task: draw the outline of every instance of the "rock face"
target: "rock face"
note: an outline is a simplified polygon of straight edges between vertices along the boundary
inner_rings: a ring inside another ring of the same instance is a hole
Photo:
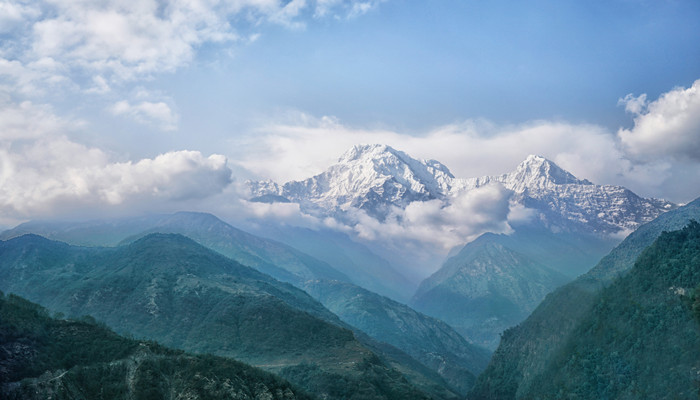
[[[302,181],[293,181],[280,185],[271,181],[249,182],[252,199],[284,199],[300,204],[303,210],[311,214],[341,217],[353,209],[362,210],[379,220],[385,219],[394,207],[404,208],[412,202],[439,199],[447,203],[461,193],[492,184],[500,184],[514,193],[513,202],[535,210],[540,222],[554,231],[582,231],[603,235],[628,232],[664,212],[676,208],[675,204],[663,200],[642,198],[622,186],[596,185],[585,179],[579,179],[544,157],[530,155],[512,172],[501,175],[472,178],[456,178],[446,166],[435,160],[417,160],[387,145],[356,145],[348,151],[323,173]]]

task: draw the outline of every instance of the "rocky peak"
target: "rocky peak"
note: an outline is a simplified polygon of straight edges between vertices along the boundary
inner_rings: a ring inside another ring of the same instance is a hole
[[[529,155],[523,162],[519,164],[515,171],[508,174],[507,181],[514,183],[514,188],[516,192],[521,192],[517,188],[534,187],[543,188],[551,184],[560,185],[568,184],[587,185],[593,185],[589,180],[581,180],[544,157],[536,155]]]

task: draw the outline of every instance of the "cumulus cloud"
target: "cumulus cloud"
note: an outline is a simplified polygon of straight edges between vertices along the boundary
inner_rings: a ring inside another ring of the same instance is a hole
[[[70,212],[79,212],[134,207],[161,209],[164,204],[180,203],[215,195],[231,184],[231,171],[224,156],[220,155],[205,156],[196,151],[174,151],[135,161],[116,161],[103,150],[78,143],[67,137],[65,133],[84,126],[80,121],[65,120],[54,115],[50,107],[26,102],[18,104],[5,101],[0,105],[0,223]]]
[[[465,192],[446,202],[438,200],[412,202],[404,209],[395,208],[386,220],[381,222],[360,210],[351,212],[352,228],[361,239],[388,242],[403,242],[410,241],[417,244],[433,246],[435,250],[444,251],[458,245],[466,243],[486,232],[507,233],[512,231],[508,221],[511,208],[510,198],[512,193],[497,183]]]
[[[132,80],[174,70],[190,62],[199,47],[206,43],[221,44],[244,40],[247,36],[246,27],[259,25],[265,22],[299,28],[304,26],[303,16],[307,11],[318,17],[330,14],[359,15],[377,5],[378,1],[332,0],[309,1],[305,0],[177,0],[164,3],[156,0],[131,1],[117,0],[99,1],[71,0],[65,1],[46,0],[30,4],[0,1],[0,33],[13,33],[19,36],[14,46],[6,51],[11,58],[5,57],[9,61],[19,61],[26,65],[32,61],[47,57],[109,80]],[[239,20],[245,23],[236,25]]]
[[[660,96],[656,101],[646,102],[646,94],[636,97],[629,95],[621,100],[627,111],[634,114],[634,126],[630,129],[619,129],[618,134],[626,152],[633,156],[645,161],[656,160],[667,157],[674,159],[689,159],[700,162],[700,80],[696,80],[689,88],[676,88]]]
[[[164,101],[157,102],[143,101],[137,104],[131,104],[125,99],[114,104],[110,109],[111,113],[115,115],[125,115],[137,122],[156,126],[160,129],[166,131],[176,130],[179,117]]]
[[[237,43],[250,44],[258,38],[264,25],[282,25],[292,29],[302,29],[312,14],[318,18],[328,15],[348,17],[364,13],[376,5],[379,1],[331,0],[178,0],[164,2],[157,0],[128,1],[122,0],[91,1],[81,0],[43,0],[32,2],[0,1],[0,33],[6,38],[0,42],[0,90],[19,99],[35,99],[57,93],[72,94],[81,92],[96,95],[108,96],[115,93],[123,98],[123,91],[135,82],[149,81],[161,74],[173,72],[192,63],[199,49],[205,46],[230,46]],[[168,104],[143,102],[138,104],[117,103],[114,108],[115,113],[141,122],[155,119],[159,128],[172,131],[176,119]],[[114,95],[106,101],[114,102]],[[62,102],[65,97],[56,95]]]
[[[46,105],[36,105],[29,101],[25,101],[18,104],[8,101],[4,101],[0,100],[0,142],[6,142],[24,139],[32,139],[41,137],[57,131],[75,128],[83,124],[77,120],[73,121],[58,117],[53,112],[52,108]]]

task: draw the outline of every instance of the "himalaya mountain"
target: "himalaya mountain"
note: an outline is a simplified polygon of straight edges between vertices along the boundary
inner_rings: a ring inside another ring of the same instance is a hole
[[[401,373],[389,367],[369,349],[357,340],[352,332],[334,315],[304,292],[227,258],[178,234],[151,234],[130,244],[113,248],[92,248],[72,246],[33,235],[26,235],[0,243],[0,290],[15,293],[42,304],[54,312],[62,312],[69,316],[91,315],[118,332],[159,341],[166,345],[191,351],[235,358],[276,373],[324,398],[349,398],[360,393],[367,398],[425,398],[422,392],[407,382]]]
[[[325,172],[303,181],[292,181],[280,186],[273,181],[249,182],[254,200],[259,201],[269,200],[273,195],[300,204],[304,210],[314,214],[338,215],[338,211],[346,211],[352,208],[360,209],[379,219],[386,217],[393,205],[403,208],[413,201],[424,201],[443,198],[451,192],[451,184],[455,179],[447,167],[436,161],[419,161],[412,158],[405,153],[383,145],[359,145],[353,147]]]
[[[663,213],[676,208],[674,204],[662,200],[642,198],[620,186],[596,185],[587,180],[578,178],[543,157],[529,156],[512,172],[496,176],[466,179],[455,178],[445,166],[436,161],[420,161],[390,147],[381,145],[354,146],[324,173],[300,182],[290,182],[280,186],[268,181],[250,183],[256,201],[281,198],[300,203],[303,210],[344,219],[346,213],[357,207],[380,220],[397,208],[403,208],[415,201],[440,200],[446,205],[466,192],[494,184],[501,185],[511,193],[510,202],[531,210],[534,215],[528,220],[509,222],[514,231],[507,235],[487,233],[458,251],[436,272],[421,283],[409,304],[418,310],[447,322],[471,341],[493,348],[497,346],[502,331],[526,318],[549,292],[588,270],[620,241],[620,236]],[[290,240],[278,235],[280,242]]]
[[[402,152],[385,145],[356,145],[339,158],[338,162],[319,175],[300,181],[293,181],[280,185],[271,181],[249,182],[253,201],[289,201],[297,203],[308,213],[335,216],[344,220],[343,213],[353,209],[359,209],[380,220],[386,218],[394,207],[404,208],[412,202],[438,199],[448,202],[458,194],[491,184],[500,184],[514,193],[514,202],[537,211],[540,223],[555,231],[569,231],[576,230],[606,235],[632,230],[662,213],[676,207],[673,203],[662,200],[641,198],[624,187],[607,185],[596,185],[585,179],[579,179],[541,156],[529,156],[512,172],[501,175],[476,178],[456,178],[446,166],[435,160],[417,160]]]
[[[524,322],[504,332],[501,342],[488,367],[479,377],[469,399],[503,399],[532,398],[539,381],[547,378],[550,367],[561,360],[561,355],[569,351],[568,343],[576,340],[582,322],[592,314],[602,289],[620,277],[628,274],[638,256],[664,232],[681,229],[693,220],[700,220],[700,198],[688,204],[664,214],[652,221],[641,226],[629,236],[587,273],[550,294],[545,299]],[[595,371],[595,365],[590,364],[590,371]],[[654,346],[660,345],[664,340]]]

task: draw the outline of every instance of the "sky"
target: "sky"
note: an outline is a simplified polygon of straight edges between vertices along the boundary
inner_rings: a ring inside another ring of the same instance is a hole
[[[509,172],[530,153],[544,155],[579,177],[598,183],[624,185],[643,196],[662,197],[682,204],[700,196],[700,4],[695,0],[529,1],[440,0],[429,2],[390,0],[182,0],[172,1],[86,0],[0,1],[0,225],[8,226],[28,219],[196,209],[231,217],[249,212],[237,199],[245,179],[299,180],[323,171],[354,143],[385,143],[419,158],[440,160],[459,178]]]

